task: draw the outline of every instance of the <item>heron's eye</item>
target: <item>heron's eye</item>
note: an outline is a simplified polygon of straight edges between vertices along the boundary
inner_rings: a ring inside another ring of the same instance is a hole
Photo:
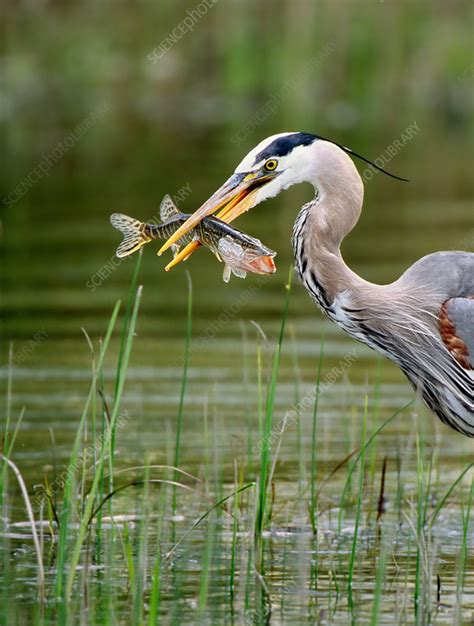
[[[278,164],[278,161],[275,159],[270,159],[266,161],[264,165],[264,169],[268,171],[272,171],[275,170]]]

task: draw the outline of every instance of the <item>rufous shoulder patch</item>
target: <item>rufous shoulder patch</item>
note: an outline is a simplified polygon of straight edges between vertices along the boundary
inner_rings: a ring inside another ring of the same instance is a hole
[[[439,323],[441,336],[444,343],[447,348],[453,356],[464,369],[473,369],[470,364],[469,351],[465,342],[457,335],[455,325],[449,316],[448,306],[450,301],[448,300],[443,303],[440,310]]]

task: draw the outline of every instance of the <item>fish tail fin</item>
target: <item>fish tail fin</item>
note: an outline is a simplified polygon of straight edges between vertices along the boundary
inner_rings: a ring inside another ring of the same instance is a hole
[[[115,213],[110,216],[110,221],[113,227],[123,233],[123,240],[118,247],[116,251],[116,257],[121,258],[126,257],[139,249],[152,239],[146,234],[146,224],[126,215],[118,213]]]
[[[175,217],[181,213],[178,208],[169,194],[166,194],[163,198],[160,204],[160,218],[164,223],[173,217]]]

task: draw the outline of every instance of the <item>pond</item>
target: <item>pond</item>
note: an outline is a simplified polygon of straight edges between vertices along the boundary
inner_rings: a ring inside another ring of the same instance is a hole
[[[363,122],[364,102],[356,84],[351,88],[358,115],[333,92],[314,94],[303,86],[280,93],[273,110],[261,123],[250,116],[303,59],[316,31],[322,51],[326,42],[314,12],[300,5],[307,22],[296,52],[291,40],[278,39],[289,62],[281,80],[254,68],[242,71],[242,49],[259,51],[241,9],[232,8],[238,29],[224,45],[221,34],[226,17],[220,8],[156,68],[145,57],[164,38],[151,32],[152,5],[136,20],[124,4],[116,13],[116,31],[101,8],[91,14],[90,31],[81,32],[73,12],[50,10],[43,30],[30,40],[36,26],[34,10],[22,10],[10,33],[10,69],[17,78],[6,141],[13,158],[5,165],[3,193],[1,380],[9,442],[20,419],[11,455],[33,501],[44,570],[45,603],[38,602],[38,560],[23,498],[13,472],[2,473],[2,623],[189,623],[228,624],[467,623],[474,611],[472,480],[473,442],[444,426],[418,402],[400,370],[326,321],[293,276],[273,401],[272,375],[292,262],[290,233],[299,208],[312,197],[310,186],[292,189],[239,219],[238,226],[278,252],[276,275],[222,282],[222,267],[207,250],[199,250],[189,261],[166,274],[155,243],[144,248],[136,284],[143,286],[131,351],[117,408],[117,362],[123,357],[122,328],[137,258],[115,259],[119,235],[109,224],[109,215],[116,210],[144,220],[156,215],[163,194],[170,192],[184,211],[194,211],[226,178],[243,156],[264,136],[291,128],[351,139],[351,147],[413,181],[405,184],[368,170],[363,217],[343,245],[344,258],[355,271],[372,282],[391,282],[420,256],[439,249],[473,249],[472,194],[466,126],[466,61],[449,76],[461,97],[426,108],[415,88],[407,96],[412,105],[398,114],[383,105]],[[350,21],[338,33],[337,46],[307,70],[328,80],[335,65],[341,68],[332,85],[352,76],[341,42]],[[68,135],[73,143],[26,193],[9,195]],[[97,363],[116,301],[122,306],[101,368]],[[294,29],[282,14],[269,29],[274,38],[259,42],[270,58],[278,29]],[[91,524],[83,526],[88,490],[96,488]],[[213,60],[222,73],[219,97],[208,70]],[[369,86],[377,84],[378,61],[366,59]],[[58,59],[48,39],[57,34],[65,55]],[[112,459],[106,432],[116,411]],[[191,333],[187,360],[189,284],[192,288]],[[390,58],[393,75],[404,70],[403,56]],[[75,469],[64,511],[67,466]],[[331,25],[338,17],[326,6],[322,22]],[[162,34],[177,18],[169,5]],[[194,55],[202,62],[196,70],[181,63]],[[79,431],[80,461],[74,460],[74,442]],[[414,124],[420,130],[404,141],[404,132]],[[406,142],[392,157],[389,146]],[[463,19],[452,15],[462,34]]]

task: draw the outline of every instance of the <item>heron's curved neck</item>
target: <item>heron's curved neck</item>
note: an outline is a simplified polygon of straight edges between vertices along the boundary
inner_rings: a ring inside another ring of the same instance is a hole
[[[297,267],[301,277],[306,286],[324,307],[323,302],[313,293],[314,287],[319,290],[327,305],[332,303],[337,294],[349,289],[354,289],[366,282],[346,266],[340,252],[340,246],[343,239],[355,226],[360,216],[363,200],[363,188],[362,181],[351,159],[338,149],[337,153],[331,152],[326,158],[324,172],[318,165],[318,172],[314,182],[317,189],[316,199],[304,206],[296,221],[294,231],[294,244]]]

